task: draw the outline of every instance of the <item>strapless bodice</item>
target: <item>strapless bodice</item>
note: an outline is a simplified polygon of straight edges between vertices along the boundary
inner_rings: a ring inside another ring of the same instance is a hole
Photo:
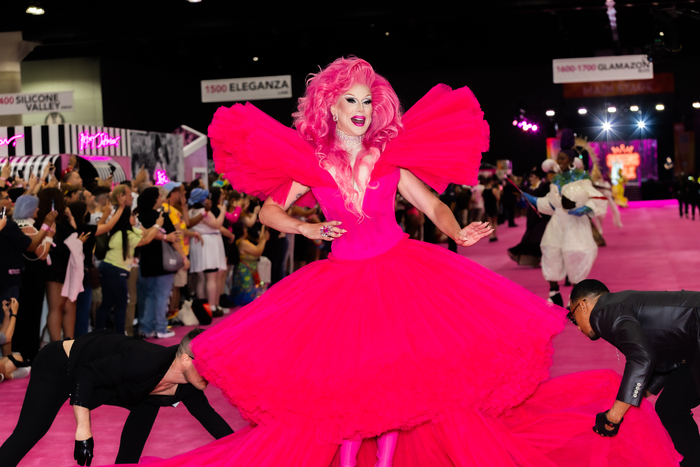
[[[400,168],[395,170],[371,183],[371,188],[367,189],[363,202],[363,210],[366,216],[362,221],[358,223],[358,218],[345,208],[342,196],[338,188],[322,187],[312,188],[313,193],[318,201],[327,221],[337,220],[342,222],[342,227],[348,231],[340,238],[332,242],[332,256],[338,259],[362,259],[375,256],[386,251],[403,239],[404,233],[396,221],[394,209],[396,192],[400,176]]]

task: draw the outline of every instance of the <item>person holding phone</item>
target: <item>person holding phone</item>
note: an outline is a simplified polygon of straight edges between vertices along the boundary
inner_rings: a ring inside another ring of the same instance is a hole
[[[28,276],[26,272],[27,267],[31,270],[36,255],[42,256],[47,246],[43,238],[51,238],[52,236],[57,215],[54,213],[43,217],[37,228],[34,219],[36,213],[38,202],[37,198],[32,196],[20,196],[17,201],[17,217],[13,220],[7,219],[6,209],[2,220],[6,225],[0,232],[0,248],[2,252],[0,256],[0,300],[20,299],[20,294],[26,287],[30,287],[41,278]],[[3,354],[10,354],[12,350],[17,351],[17,346],[7,341],[3,347]],[[38,323],[33,333],[38,336]],[[41,310],[37,316],[41,317]],[[4,208],[0,208],[1,213]]]
[[[200,188],[195,188],[191,193],[188,202],[190,208],[188,217],[193,218],[203,214],[202,221],[190,229],[201,234],[202,242],[191,242],[190,247],[190,257],[191,263],[190,272],[198,275],[197,286],[197,298],[206,299],[213,316],[223,316],[223,311],[219,306],[219,299],[221,291],[219,289],[219,277],[220,271],[227,271],[226,256],[221,230],[225,219],[226,212],[223,206],[222,197],[218,199],[218,215],[215,216],[211,209],[210,191]]]

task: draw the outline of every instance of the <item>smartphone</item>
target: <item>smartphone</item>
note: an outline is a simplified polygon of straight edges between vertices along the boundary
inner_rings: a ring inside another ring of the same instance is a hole
[[[19,177],[17,178],[24,179],[24,169],[19,169],[17,172],[18,176]]]
[[[55,211],[55,206],[53,198],[51,201],[51,211]]]
[[[6,209],[7,208],[3,207],[1,212],[0,213],[0,219],[5,217]]]
[[[34,168],[34,164],[33,164],[31,166],[30,164],[29,172],[30,177],[33,172]]]
[[[110,173],[113,174],[115,173],[117,169],[116,168],[115,166],[111,165],[110,166]]]

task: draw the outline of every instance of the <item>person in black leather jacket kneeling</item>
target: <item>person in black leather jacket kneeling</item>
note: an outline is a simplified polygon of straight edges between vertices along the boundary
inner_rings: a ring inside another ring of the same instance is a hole
[[[620,428],[625,413],[632,406],[639,407],[642,397],[663,392],[656,401],[656,412],[670,435],[678,452],[684,456],[681,466],[700,466],[700,435],[691,410],[700,404],[700,292],[624,291],[612,294],[601,281],[589,279],[576,284],[571,295],[571,310],[567,316],[591,340],[602,338],[609,342],[625,355],[626,363],[620,388],[612,408],[597,415],[594,430],[602,436],[614,436]]]

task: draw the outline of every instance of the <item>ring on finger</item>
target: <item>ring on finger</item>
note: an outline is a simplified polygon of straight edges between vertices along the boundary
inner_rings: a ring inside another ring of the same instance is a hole
[[[333,232],[333,227],[330,225],[325,225],[327,226],[322,226],[320,230],[321,230],[321,236],[326,237],[330,237]]]

